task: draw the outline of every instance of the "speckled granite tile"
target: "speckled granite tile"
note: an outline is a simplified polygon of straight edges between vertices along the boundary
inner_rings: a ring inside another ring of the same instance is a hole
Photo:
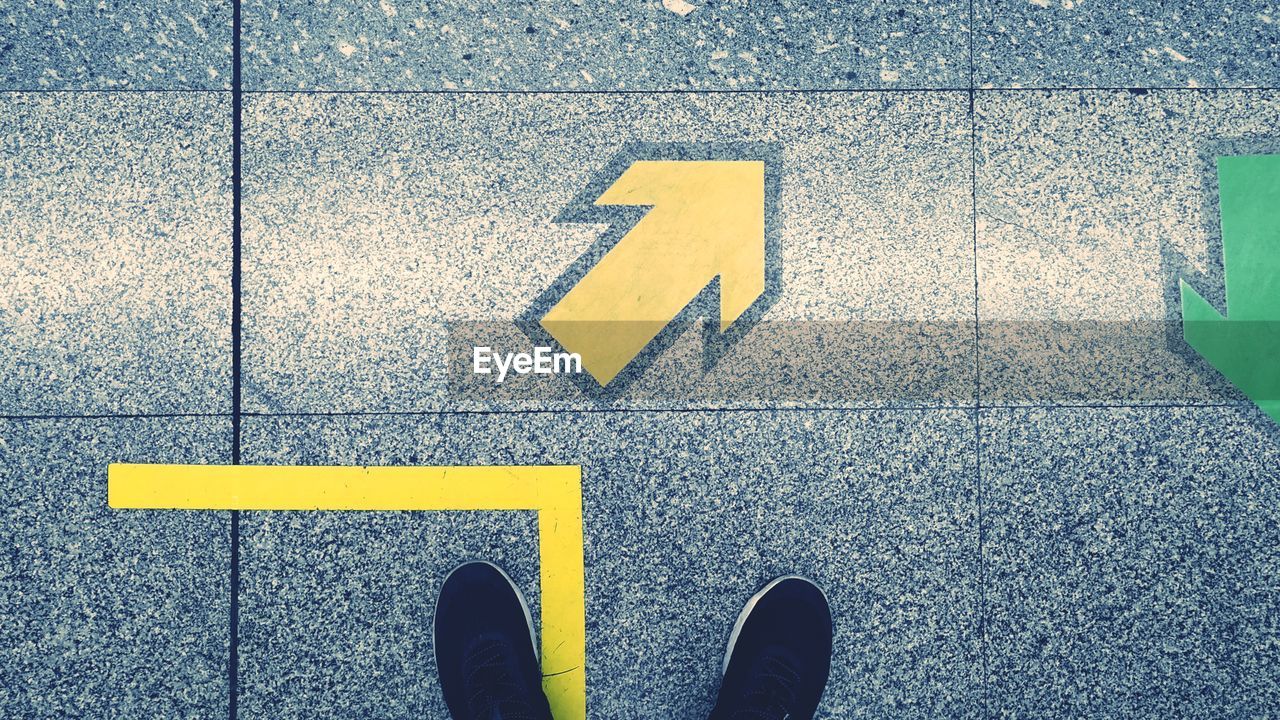
[[[450,570],[468,560],[487,559],[501,566],[523,590],[536,619],[539,615],[537,514],[533,512],[390,512],[381,513],[247,512],[241,515],[240,687],[242,712],[248,717],[447,717],[447,710],[436,690],[432,633],[434,605],[442,581]],[[242,453],[246,462],[267,464],[370,465],[436,465],[428,439],[436,433],[422,429],[417,418],[384,424],[368,419],[318,420],[245,418]]]
[[[760,585],[780,573],[797,572],[816,578],[832,598],[837,626],[835,666],[819,717],[977,717],[981,692],[977,637],[977,524],[973,417],[960,411],[846,412],[545,413],[247,419],[247,461],[415,464],[579,464],[583,466],[589,711],[593,717],[704,717],[714,699],[724,644],[741,605]],[[285,718],[335,714],[365,717],[444,716],[431,665],[430,616],[440,577],[462,558],[490,553],[513,568],[522,587],[535,591],[533,519],[523,514],[395,514],[372,516],[247,513],[243,518],[242,707],[247,714]]]
[[[0,224],[7,228],[0,241],[0,328],[0,387],[0,414],[66,414],[226,412],[230,402],[230,103],[226,95],[170,93],[0,94]]]
[[[334,513],[247,513],[242,516],[242,585],[240,625],[240,708],[245,717],[310,718],[319,716],[372,718],[449,717],[436,686],[432,634],[434,604],[443,579],[452,568],[472,559],[489,559],[509,573],[525,594],[535,618],[539,615],[536,514],[532,513],[381,513],[360,518]],[[308,461],[308,456],[288,454],[279,461]]]
[[[451,385],[447,351],[459,325],[481,326],[500,348],[505,330],[532,348],[513,323],[601,236],[605,225],[555,221],[619,152],[637,143],[681,142],[683,147],[735,148],[750,142],[780,148],[776,212],[772,212],[781,289],[761,321],[711,371],[701,367],[702,339],[688,331],[616,400],[630,407],[823,406],[971,403],[973,398],[972,263],[967,96],[951,93],[823,95],[276,95],[247,98],[245,128],[245,408],[254,412],[426,410],[470,408],[594,407],[596,400],[563,377],[466,393]]]
[[[974,56],[978,87],[1274,87],[1280,79],[1280,6],[1271,0],[1219,0],[1173,3],[1148,0],[1121,5],[1070,0],[976,0],[975,11]]]
[[[1280,482],[1280,430],[1254,408],[983,411],[981,456],[984,493],[986,593],[990,696],[995,717],[1263,717],[1276,707],[1280,663],[1275,630],[1280,598],[1274,583],[1278,534],[1274,501]]]
[[[11,718],[119,717],[215,717],[226,714],[230,538],[227,513],[160,511],[117,511],[107,507],[107,465],[113,462],[228,462],[232,430],[226,418],[116,419],[104,420],[0,420],[0,490],[5,498],[0,530],[5,556],[0,578],[0,715]]]
[[[854,4],[822,0],[699,2],[668,0],[537,3],[508,3],[493,0],[465,5],[425,5],[386,0],[368,4],[341,0],[314,5],[291,0],[251,1],[244,8],[246,86],[255,89],[391,90],[408,89],[558,90],[793,89],[965,86],[968,81],[968,6],[959,0]]]
[[[1223,283],[1215,156],[1275,152],[1280,148],[1280,93],[1253,91],[1132,91],[1034,92],[986,92],[978,94],[977,216],[983,401],[988,404],[1056,403],[1209,403],[1242,401],[1241,397],[1182,341],[1178,279],[1185,278],[1221,303]]]
[[[1280,430],[1257,410],[1251,419],[1254,427],[1260,425],[1267,429],[1260,431],[1250,428],[1241,432],[1244,457],[1259,468],[1259,472],[1241,471],[1234,516],[1236,541],[1226,571],[1234,607],[1232,640],[1229,662],[1238,683],[1234,708],[1237,717],[1264,717],[1280,706],[1280,585],[1275,580],[1280,577],[1280,469]],[[1256,442],[1255,437],[1268,434],[1271,441]]]
[[[159,0],[115,0],[95,3],[35,0],[13,0],[0,7],[0,90],[81,90],[90,89],[135,90],[221,90],[230,88],[232,11],[230,2]]]

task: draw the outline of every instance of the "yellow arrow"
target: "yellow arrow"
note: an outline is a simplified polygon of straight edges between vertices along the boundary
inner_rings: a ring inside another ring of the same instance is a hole
[[[765,290],[764,161],[636,161],[595,201],[596,205],[652,206],[651,210],[541,319],[541,326],[567,350],[581,355],[583,367],[603,386],[611,382],[717,275],[720,279],[720,329],[723,333]]]

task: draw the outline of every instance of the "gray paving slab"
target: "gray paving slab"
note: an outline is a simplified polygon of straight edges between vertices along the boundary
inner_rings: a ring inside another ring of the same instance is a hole
[[[714,700],[724,642],[741,605],[762,583],[783,572],[814,577],[832,597],[837,627],[835,666],[819,717],[977,717],[981,710],[980,661],[976,635],[978,604],[976,484],[973,417],[963,411],[846,412],[532,413],[246,419],[246,461],[387,464],[582,464],[584,477],[588,705],[592,717],[700,717]],[[247,513],[243,517],[242,706],[247,716],[310,717],[329,714],[366,717],[443,716],[430,653],[430,619],[439,578],[461,559],[488,552],[511,565],[525,590],[535,589],[533,520],[522,514],[418,514],[352,515]]]
[[[1219,229],[1215,156],[1275,152],[1280,146],[1280,93],[1256,91],[1025,91],[980,93],[977,97],[977,236],[983,404],[1134,404],[1238,402],[1241,398],[1181,341],[1179,279],[1186,278],[1223,307],[1222,237]]]
[[[229,461],[231,438],[229,420],[185,418],[122,419],[0,420],[0,490],[6,498],[0,521],[0,541],[6,549],[0,591],[0,715],[13,718],[144,717],[214,718],[226,714],[230,539],[227,513],[163,511],[117,511],[107,507],[107,464],[114,462],[212,463]]]
[[[0,90],[230,90],[232,55],[232,8],[229,2],[162,0],[116,0],[98,3],[15,0],[0,8]]]
[[[981,454],[984,502],[984,549],[991,712],[998,717],[1266,717],[1276,706],[1280,663],[1274,634],[1280,599],[1274,583],[1278,534],[1274,501],[1280,482],[1280,430],[1254,408],[1155,409],[983,411]]]
[[[1254,426],[1262,424],[1262,430],[1241,432],[1241,455],[1257,459],[1260,472],[1238,472],[1240,482],[1235,507],[1235,542],[1227,569],[1232,602],[1230,618],[1232,633],[1229,661],[1238,682],[1235,707],[1240,716],[1264,716],[1280,705],[1280,620],[1280,589],[1275,581],[1280,575],[1280,473],[1276,469],[1280,434],[1275,425],[1268,426],[1259,411],[1251,419]],[[1251,447],[1259,434],[1270,436],[1270,442],[1261,448]],[[1253,455],[1244,454],[1252,448]]]
[[[464,5],[429,5],[383,0],[377,3],[329,2],[322,5],[254,0],[244,5],[246,83],[250,89],[387,90],[584,90],[793,89],[966,86],[968,79],[968,6],[957,0],[855,4],[816,0],[772,2],[690,2],[671,0],[535,3],[506,3],[494,0]]]
[[[1280,76],[1280,6],[1270,0],[1214,0],[1206,2],[1165,2],[1146,0],[1121,5],[1070,0],[977,0],[974,4],[974,47],[975,81],[978,87],[1276,87]]]
[[[539,611],[536,514],[531,512],[493,513],[382,513],[362,517],[332,513],[243,513],[240,635],[240,712],[246,717],[302,718],[323,716],[380,718],[449,717],[435,684],[435,668],[431,632],[435,598],[448,571],[469,560],[485,559],[500,565],[522,589],[536,618]],[[253,462],[317,462],[316,456],[294,452],[271,457],[254,453]]]
[[[597,406],[600,399],[559,376],[498,385],[491,377],[466,387],[472,346],[528,351],[534,345],[514,324],[603,236],[606,225],[556,221],[629,147],[676,154],[671,142],[690,151],[750,157],[778,148],[777,203],[766,225],[778,248],[768,259],[780,287],[759,322],[708,372],[702,362],[707,347],[697,331],[685,332],[622,392],[606,398],[616,407],[971,405],[974,392],[971,209],[967,96],[959,93],[763,95],[268,95],[245,100],[245,408],[251,412],[404,411]]]
[[[0,327],[0,381],[4,385],[0,414],[210,413],[230,410],[230,246],[231,242],[230,101],[226,95],[171,93],[0,94],[0,123],[6,151],[0,155],[0,223],[6,228],[0,243]]]

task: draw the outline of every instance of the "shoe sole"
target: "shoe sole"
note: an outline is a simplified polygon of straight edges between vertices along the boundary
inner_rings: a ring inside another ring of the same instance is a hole
[[[726,673],[735,648],[743,627],[758,603],[766,594],[779,584],[788,580],[799,580],[807,583],[815,587],[829,606],[829,600],[822,588],[808,578],[797,575],[788,575],[776,578],[768,583],[759,591],[749,599],[737,618],[728,642],[728,646],[724,656],[722,667],[722,679]]]
[[[488,566],[498,572],[514,592],[520,604],[529,629],[530,639],[536,660],[540,661],[540,654],[530,609],[524,595],[508,574],[503,569],[488,561],[469,561],[461,564],[451,570],[445,577],[445,584],[453,574],[465,566],[478,563]],[[439,659],[436,650],[436,643],[433,631],[433,655],[438,669]],[[433,610],[433,628],[434,626],[434,618],[438,616],[438,609],[440,599],[438,595]]]

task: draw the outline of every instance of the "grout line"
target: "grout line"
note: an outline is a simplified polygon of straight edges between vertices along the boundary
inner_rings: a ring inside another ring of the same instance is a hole
[[[241,0],[232,0],[232,255],[231,282],[232,299],[231,322],[232,364],[232,463],[238,465],[241,461],[241,426],[242,300],[241,296],[242,222],[241,165],[242,153],[241,18]],[[237,720],[239,701],[239,613],[240,591],[240,512],[233,509],[230,514],[229,623],[227,672],[228,676],[228,711],[230,720]]]
[[[1272,92],[1280,90],[1280,86],[1223,86],[1201,87],[1161,86],[1057,86],[1035,87],[1004,87],[989,86],[973,88],[978,93],[988,92],[992,93],[1005,92],[1088,92],[1092,91],[1109,92],[1217,92],[1240,91],[1257,91]]]
[[[196,418],[214,418],[227,417],[226,413],[139,413],[135,414],[125,413],[102,413],[98,414],[25,414],[0,415],[0,420],[9,421],[75,420],[120,419],[118,420],[139,419]]]
[[[214,93],[229,94],[233,92],[231,89],[189,88],[124,89],[116,88],[58,89],[41,88],[11,89],[0,89],[0,94],[85,94],[89,93],[98,94],[203,94]]]
[[[628,407],[620,408],[552,408],[481,410],[453,410],[445,409],[414,411],[379,411],[375,410],[335,411],[260,412],[243,412],[243,417],[260,418],[388,417],[417,417],[455,415],[520,415],[543,414],[625,414],[630,413],[671,414],[764,413],[876,412],[985,411],[1080,410],[1100,410],[1221,409],[1250,407],[1250,402],[1235,403],[1086,404],[987,404],[979,407],[975,404],[911,405],[868,405],[785,407],[772,407],[760,406],[717,408]]]
[[[629,89],[573,90],[551,89],[534,90],[520,89],[483,89],[461,90],[427,89],[354,90],[348,89],[266,89],[244,90],[249,94],[372,94],[437,95],[622,95],[778,94],[935,93],[961,93],[974,92],[983,93],[1086,92],[1090,91],[1111,92],[1177,92],[1278,91],[1280,86],[1225,86],[1203,87],[1153,86],[1106,86],[1000,87],[994,86],[980,87],[973,86],[901,87],[864,87],[848,88],[830,87],[763,89],[696,89],[688,88],[643,90]]]
[[[733,88],[696,89],[690,88],[645,90],[627,89],[572,90],[560,89],[529,90],[525,89],[480,89],[458,90],[423,89],[360,90],[340,89],[262,89],[244,91],[250,94],[309,95],[516,95],[716,95],[830,94],[883,93],[887,94],[928,93],[956,93],[968,91],[966,87],[834,88],[824,88],[795,89]]]
[[[967,91],[969,92],[971,97],[977,87],[976,80],[976,66],[974,50],[975,46],[974,29],[977,21],[974,0],[969,0],[968,7],[969,18],[967,54],[969,75]]]
[[[411,417],[469,415],[487,416],[492,415],[581,414],[691,414],[756,413],[883,412],[974,411],[973,405],[937,405],[933,406],[825,406],[803,407],[743,407],[721,408],[582,408],[474,410],[382,411],[331,411],[274,413],[246,412],[243,416],[255,418],[367,417]]]
[[[53,89],[41,88],[0,90],[4,94],[74,94],[92,93],[109,94],[156,93],[197,94],[204,93],[304,95],[676,95],[735,94],[741,95],[762,94],[847,94],[870,93],[905,94],[930,93],[987,93],[1096,92],[1273,92],[1280,91],[1280,86],[1222,86],[1200,87],[1158,86],[1067,86],[1037,87],[959,86],[889,88],[883,87],[765,89],[661,89],[565,90],[485,89],[463,90],[428,89],[355,90],[347,89],[182,89]],[[233,76],[237,69],[233,63]]]
[[[917,406],[891,405],[780,407],[753,406],[749,407],[715,408],[698,407],[684,408],[660,407],[521,409],[485,410],[355,411],[239,412],[239,418],[379,417],[422,417],[440,415],[479,415],[647,413],[656,414],[679,413],[758,413],[877,412],[978,411],[1091,410],[1114,409],[1123,410],[1198,409],[1239,409],[1251,407],[1251,402],[1217,403],[1164,403],[1154,404],[1110,403],[1042,404],[983,404],[980,409],[976,404],[921,405]],[[54,414],[0,415],[0,421],[12,422],[29,421],[116,420],[186,418],[235,418],[235,413],[218,413],[87,414]]]
[[[1248,401],[1240,402],[1218,402],[1214,403],[1176,402],[1143,404],[1127,403],[1069,403],[1047,404],[987,404],[975,409],[982,411],[989,410],[1041,410],[1072,409],[1087,410],[1095,409],[1144,410],[1167,409],[1209,409],[1248,408],[1254,404]]]
[[[968,35],[970,144],[971,232],[973,256],[974,365],[974,413],[975,463],[978,581],[978,613],[977,630],[979,646],[981,675],[979,683],[982,693],[982,713],[985,718],[991,718],[989,670],[989,644],[987,634],[987,578],[985,558],[985,491],[982,470],[982,413],[980,303],[977,183],[976,63],[974,53],[974,32],[976,17],[974,0],[969,0],[969,31]]]
[[[1088,92],[1204,92],[1256,91],[1267,92],[1280,91],[1280,86],[1232,87],[1183,87],[1163,86],[1141,87],[1108,86],[1090,87],[978,87],[972,85],[956,87],[842,88],[766,89],[668,89],[646,90],[623,89],[603,90],[560,90],[556,89],[536,90],[499,89],[453,90],[423,89],[410,90],[289,89],[270,89],[244,90],[246,94],[261,95],[512,95],[516,96],[531,95],[717,95],[829,94],[1011,93]],[[973,69],[969,80],[973,81]]]

